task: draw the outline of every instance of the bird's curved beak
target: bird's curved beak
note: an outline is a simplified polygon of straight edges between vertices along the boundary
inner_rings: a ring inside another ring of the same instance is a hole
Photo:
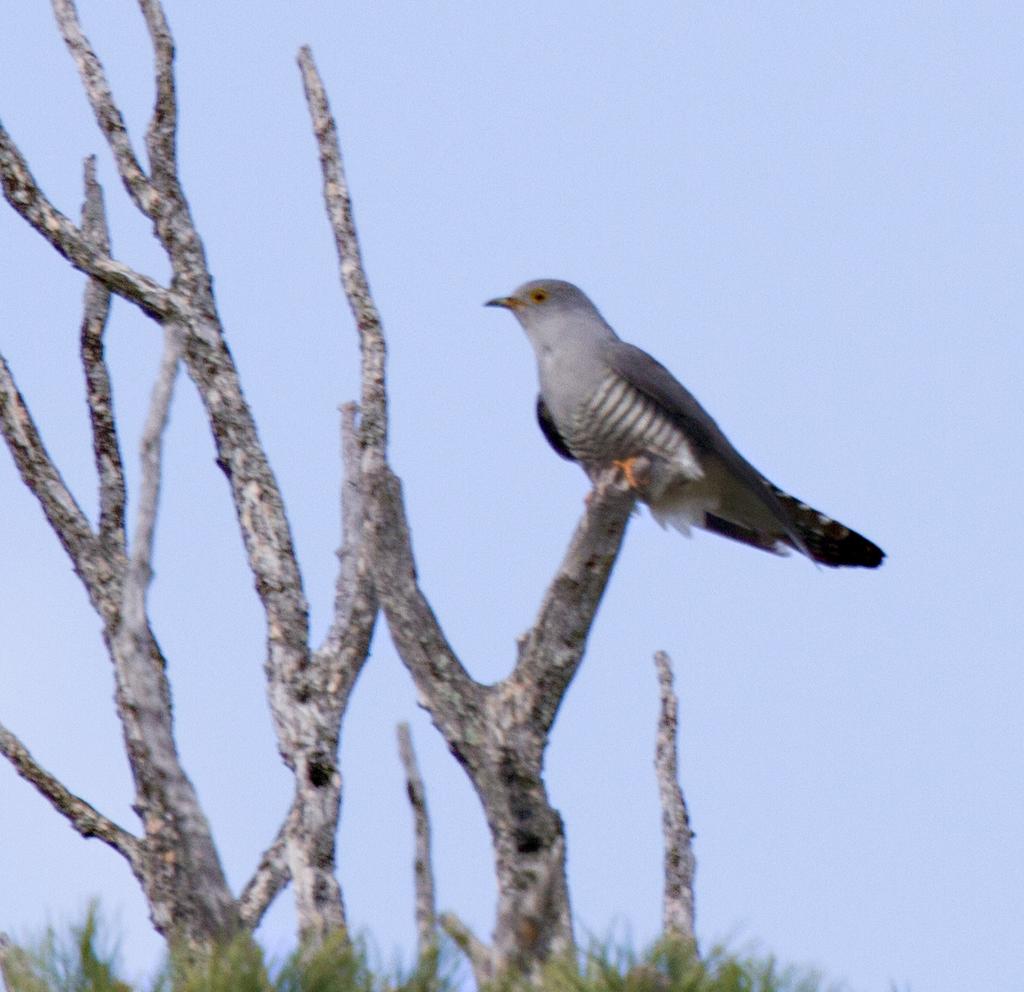
[[[514,311],[520,309],[524,305],[515,297],[510,296],[495,298],[487,301],[484,305],[504,308]]]

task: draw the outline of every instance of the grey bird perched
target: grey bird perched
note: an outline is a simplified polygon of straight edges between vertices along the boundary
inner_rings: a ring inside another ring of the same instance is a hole
[[[572,283],[547,279],[527,282],[510,295],[488,301],[486,305],[506,308],[516,316],[535,350],[540,386],[536,411],[541,430],[558,455],[581,463],[589,472],[615,464],[657,520],[687,534],[693,525],[764,550],[784,554],[793,548],[823,565],[877,567],[885,557],[883,551],[869,540],[776,487],[738,453],[712,418],[664,366],[640,349],[621,340],[586,295]]]

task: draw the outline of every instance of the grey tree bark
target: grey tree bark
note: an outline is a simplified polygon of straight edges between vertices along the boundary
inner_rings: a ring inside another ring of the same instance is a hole
[[[139,837],[116,825],[42,769],[10,729],[0,728],[1,753],[85,836],[98,836],[126,858],[145,892],[155,927],[168,938],[200,947],[258,923],[270,902],[289,880],[293,881],[302,938],[313,941],[346,925],[334,864],[341,788],[336,752],[342,715],[368,650],[377,611],[365,545],[361,493],[349,484],[342,498],[342,543],[332,626],[319,649],[310,648],[307,602],[279,487],[258,436],[219,318],[203,246],[178,177],[176,148],[177,116],[171,35],[159,0],[138,0],[154,51],[156,102],[145,137],[149,171],[138,160],[100,62],[82,29],[73,0],[52,0],[55,17],[127,194],[151,225],[173,271],[167,287],[114,259],[92,162],[87,162],[84,219],[77,226],[46,198],[9,133],[0,124],[0,183],[10,205],[76,268],[89,276],[80,342],[99,488],[99,518],[95,529],[68,489],[45,447],[8,364],[0,357],[0,428],[24,482],[36,497],[103,622],[103,636],[114,667],[117,709],[135,785],[135,807],[143,828]],[[165,662],[146,614],[146,600],[161,473],[160,444],[179,361],[203,402],[265,617],[267,686],[281,757],[293,772],[296,795],[278,833],[238,899],[228,888],[207,820],[177,754]],[[111,292],[135,304],[161,327],[167,344],[143,438],[139,513],[131,543],[126,540],[124,475],[103,340]],[[353,409],[343,411],[343,460],[356,461]]]

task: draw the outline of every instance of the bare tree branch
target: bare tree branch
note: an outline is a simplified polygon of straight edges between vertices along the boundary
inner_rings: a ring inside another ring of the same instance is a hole
[[[547,590],[535,623],[518,641],[519,653],[515,670],[507,680],[508,687],[523,695],[522,703],[533,709],[532,718],[546,731],[551,727],[565,691],[579,666],[598,607],[619,552],[636,497],[619,483],[617,469],[608,469],[598,480],[556,575]]]
[[[115,102],[101,63],[83,32],[73,0],[52,0],[52,6],[62,37],[77,66],[82,83],[100,129],[107,141],[126,190],[138,208],[148,217],[152,217],[157,195],[134,153],[123,117]]]
[[[143,643],[147,638],[146,593],[152,578],[152,555],[162,473],[162,443],[169,416],[170,406],[179,363],[178,329],[172,323],[165,327],[164,348],[157,377],[153,387],[140,445],[141,480],[136,521],[122,592],[121,625],[116,636]]]
[[[6,363],[0,359],[0,425],[25,483],[36,496],[70,558],[104,624],[104,636],[114,662],[117,701],[136,790],[136,805],[144,822],[146,838],[136,863],[156,927],[164,934],[198,944],[231,933],[237,925],[236,910],[194,790],[178,761],[173,735],[170,696],[163,659],[144,615],[122,629],[124,558],[117,550],[101,546],[49,457]],[[46,203],[15,148],[14,193],[9,197],[16,209],[27,180],[29,196],[21,199],[22,212],[61,250],[60,236],[70,237],[68,255],[81,249],[95,262],[92,274],[117,291],[117,280],[109,278],[111,262],[94,243]],[[0,131],[0,177],[10,192],[11,145]],[[126,294],[151,313],[153,301],[131,291]],[[166,306],[167,295],[158,288],[159,306]]]
[[[110,312],[111,292],[100,280],[90,277],[86,286],[80,336],[80,354],[85,375],[94,457],[99,483],[99,536],[101,544],[111,553],[123,553],[125,548],[125,480],[114,414],[110,377],[104,354],[104,337]],[[109,256],[110,242],[101,188],[96,178],[95,156],[85,159],[84,172],[85,199],[83,204],[81,234]]]
[[[66,42],[78,68],[98,122],[111,147],[123,179],[139,208],[154,220],[155,231],[170,259],[176,292],[162,300],[163,309],[153,310],[163,323],[174,319],[182,328],[182,356],[204,404],[218,452],[218,462],[228,478],[250,566],[267,619],[269,667],[285,673],[275,687],[288,686],[293,699],[309,697],[308,609],[280,490],[261,446],[251,412],[240,387],[237,370],[225,343],[212,292],[212,278],[175,169],[174,138],[176,117],[173,76],[173,42],[158,0],[139,0],[154,44],[157,80],[157,102],[148,137],[151,152],[161,160],[147,179],[132,152],[122,118],[116,106],[100,64],[80,26],[73,0],[53,0],[54,10]],[[297,728],[279,723],[278,729],[286,762],[295,763]],[[111,285],[106,273],[88,270]]]
[[[392,637],[420,692],[421,699],[430,699],[429,711],[447,741],[473,739],[470,727],[481,720],[484,689],[471,678],[449,644],[437,619],[419,586],[405,511],[400,480],[386,467],[366,478],[368,492],[373,493],[368,512],[377,586]]]
[[[437,948],[437,917],[431,851],[430,826],[425,789],[414,751],[409,725],[403,722],[397,725],[397,737],[400,758],[405,772],[408,798],[413,812],[415,840],[414,878],[415,882],[415,910],[418,956],[422,962]]]
[[[142,480],[129,560],[125,563],[115,618],[109,620],[106,635],[115,670],[116,700],[136,790],[136,808],[144,821],[146,861],[141,876],[155,927],[166,936],[200,946],[232,936],[240,924],[238,907],[229,890],[209,826],[193,786],[180,763],[174,736],[170,688],[165,663],[149,623],[146,607],[162,470],[162,442],[178,367],[180,328],[173,320],[165,325],[165,347],[151,397],[140,446]]]
[[[342,162],[335,121],[331,113],[324,87],[309,46],[302,46],[298,56],[307,101],[319,150],[325,202],[337,249],[341,281],[357,325],[362,358],[361,445],[378,457],[382,456],[387,444],[387,415],[385,375],[386,349],[379,313],[373,300],[363,266],[347,181]]]
[[[463,764],[483,802],[494,845],[499,883],[499,906],[492,969],[526,970],[551,954],[567,953],[572,945],[572,930],[564,872],[564,839],[562,821],[550,805],[542,779],[543,755],[551,722],[582,654],[593,616],[609,576],[634,499],[616,485],[601,485],[592,495],[585,516],[545,600],[538,625],[527,639],[525,658],[509,678],[488,688],[473,681],[455,656],[418,585],[398,479],[385,468],[383,484],[372,484],[371,519],[378,589],[396,647],[413,676],[423,700],[453,753]]]
[[[233,930],[236,908],[232,905],[205,818],[191,784],[180,767],[171,724],[171,699],[164,664],[148,622],[146,595],[152,576],[152,556],[162,474],[162,445],[179,364],[180,328],[173,322],[166,323],[164,333],[164,347],[140,442],[141,481],[133,536],[121,588],[118,623],[110,639],[116,674],[118,705],[137,789],[144,800],[139,806],[145,811],[146,848],[151,858],[143,881],[163,912],[167,909],[167,890],[174,890],[174,881],[161,877],[161,870],[154,871],[154,853],[168,842],[179,844],[184,836],[196,863],[184,868],[219,881],[210,891],[215,905],[210,922],[215,933],[226,934]],[[175,823],[175,836],[167,837],[166,821]]]
[[[100,610],[104,595],[104,587],[112,577],[110,566],[101,553],[88,521],[52,461],[4,357],[0,354],[0,430],[14,459],[23,482],[38,500],[49,523],[68,555],[94,606]]]
[[[299,811],[296,799],[283,821],[273,842],[264,852],[256,869],[239,897],[239,914],[244,926],[250,930],[255,930],[269,906],[292,878],[288,862],[288,836],[298,823]]]
[[[177,288],[174,294],[104,256],[43,196],[18,150],[0,129],[0,173],[9,202],[73,264],[162,321],[177,318],[187,330],[182,355],[204,402],[218,451],[219,462],[229,479],[248,558],[268,621],[268,665],[284,667],[298,693],[309,692],[300,684],[308,662],[308,611],[280,492],[263,451],[218,320],[203,249],[175,174],[162,167],[152,182],[145,177],[131,149],[124,125],[96,56],[82,32],[72,0],[52,0],[64,38],[75,59],[101,129],[109,141],[124,182],[141,210],[154,219],[156,232],[170,258]],[[157,97],[164,102],[155,113],[152,140],[163,150],[173,138],[174,112],[171,66],[173,48],[162,12],[155,0],[145,0],[143,8],[156,48],[158,68]]]
[[[137,873],[140,869],[141,855],[139,839],[96,810],[92,805],[71,793],[61,782],[39,765],[21,741],[8,729],[0,723],[0,751],[10,762],[20,776],[34,786],[83,838],[96,837],[121,854]]]
[[[691,841],[693,837],[684,796],[679,782],[677,761],[678,701],[673,689],[673,678],[670,659],[664,651],[658,651],[654,657],[658,675],[660,700],[655,762],[662,812],[664,852],[663,928],[665,935],[685,940],[696,946],[695,926],[694,879],[696,863]]]
[[[587,632],[611,570],[633,502],[633,496],[614,485],[599,487],[593,494],[584,519],[547,597],[535,643],[548,645],[553,662],[537,651],[505,681],[486,688],[470,678],[452,651],[417,582],[399,481],[385,468],[383,485],[371,483],[371,520],[377,584],[394,642],[437,726],[468,773],[481,798],[492,835],[499,883],[499,906],[491,969],[528,970],[550,955],[568,953],[572,945],[572,929],[564,871],[564,834],[561,819],[550,805],[542,779],[543,756],[550,724],[583,652]]]
[[[69,219],[49,202],[31,173],[26,162],[4,127],[0,123],[0,179],[5,197],[12,207],[65,258],[78,270],[99,280],[113,292],[136,304],[148,315],[157,319],[177,313],[181,301],[150,277],[140,274],[96,247]]]
[[[387,413],[385,378],[386,349],[380,318],[365,275],[335,124],[310,48],[302,47],[298,59],[320,159],[325,203],[337,250],[341,282],[356,322],[361,352],[362,413],[360,434],[361,460],[358,473],[353,473],[347,457],[346,480],[356,481],[364,502],[365,530],[372,556],[375,587],[386,611],[393,638],[435,720],[448,742],[467,740],[480,718],[481,691],[456,658],[429,606],[418,587],[399,481],[386,465]],[[436,685],[442,684],[459,702],[442,712],[428,702]],[[442,725],[451,717],[455,725]]]
[[[341,721],[354,685],[367,659],[377,616],[377,605],[365,537],[365,515],[356,432],[357,407],[350,403],[341,407],[341,452],[344,474],[341,503],[341,543],[332,622],[322,645],[312,654],[306,680],[312,688],[301,709],[297,708],[283,679],[287,672],[268,669],[272,707],[283,708],[275,716],[282,724],[290,720],[299,724],[302,734],[294,736],[301,747],[293,753],[294,766],[304,772],[295,776],[295,796],[287,830],[282,832],[286,853],[303,852],[304,863],[287,870],[296,885],[298,906],[316,905],[317,915],[307,912],[302,931],[305,941],[321,941],[330,930],[345,929],[343,893],[334,876],[334,851],[340,807],[342,783],[336,757]],[[307,866],[315,853],[314,872]]]
[[[378,609],[365,539],[365,514],[360,477],[355,404],[345,404],[341,410],[341,451],[344,474],[341,503],[341,543],[332,622],[321,647],[313,653],[305,679],[311,688],[300,710],[293,698],[294,687],[283,681],[288,671],[268,667],[271,705],[282,709],[274,716],[282,726],[292,720],[301,731],[292,737],[301,747],[293,752],[292,761],[297,769],[293,806],[279,836],[280,852],[286,859],[304,851],[296,868],[264,860],[249,886],[253,886],[262,871],[269,881],[265,889],[268,901],[290,879],[295,878],[303,939],[321,941],[330,931],[346,927],[342,892],[334,876],[335,840],[340,809],[342,782],[336,758],[341,721],[356,681],[368,657]],[[243,912],[248,912],[248,887],[241,900]],[[254,897],[265,890],[253,888]]]
[[[593,615],[610,574],[634,498],[616,485],[601,486],[593,493],[585,517],[547,596],[527,659],[509,678],[488,688],[473,681],[453,653],[418,583],[398,479],[385,467],[368,485],[376,583],[395,645],[417,684],[421,700],[476,787],[492,833],[499,884],[499,906],[493,953],[495,974],[507,969],[527,971],[552,954],[569,953],[573,940],[564,870],[564,833],[561,819],[550,805],[541,776],[549,726],[581,657]]]
[[[445,912],[440,915],[439,922],[441,927],[466,956],[470,963],[478,990],[486,989],[495,977],[493,950],[475,936],[470,928],[455,913]]]
[[[341,509],[341,546],[338,552],[339,568],[336,583],[333,619],[324,641],[314,654],[313,665],[322,672],[324,688],[343,706],[368,653],[378,609],[366,539],[366,503],[360,471],[360,448],[358,444],[356,422],[358,407],[353,402],[341,406],[341,455],[343,470]]]
[[[151,170],[159,186],[177,185],[177,152],[176,148],[177,108],[174,76],[173,72],[174,44],[161,4],[155,0],[138,0],[145,19],[154,50],[156,95],[153,114],[147,130],[146,142]]]

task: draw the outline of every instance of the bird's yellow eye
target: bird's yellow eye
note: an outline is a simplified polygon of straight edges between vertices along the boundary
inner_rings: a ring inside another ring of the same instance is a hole
[[[531,299],[536,303],[542,303],[548,299],[548,293],[544,290],[538,289],[531,292]]]

